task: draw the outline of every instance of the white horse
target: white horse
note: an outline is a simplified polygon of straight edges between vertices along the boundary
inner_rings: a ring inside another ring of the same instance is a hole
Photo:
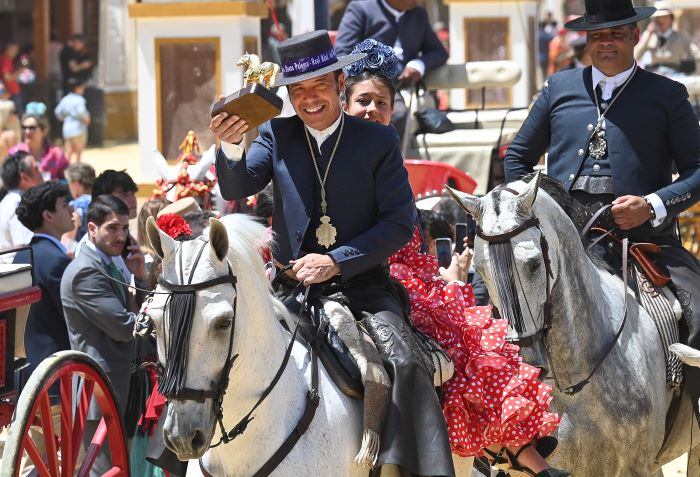
[[[230,215],[219,221],[212,218],[208,240],[202,238],[184,242],[176,242],[157,228],[153,221],[148,222],[148,233],[153,248],[163,259],[162,278],[171,283],[201,283],[233,273],[237,284],[222,283],[197,291],[191,331],[186,353],[186,387],[195,390],[210,390],[219,382],[229,348],[229,340],[232,336],[232,356],[237,356],[230,370],[228,385],[222,404],[224,425],[227,431],[252,409],[280,367],[291,336],[280,324],[279,317],[287,311],[271,294],[258,248],[266,233],[265,228],[246,216]],[[182,460],[200,459],[189,462],[187,475],[202,475],[200,464],[212,476],[253,476],[287,438],[304,412],[311,379],[310,355],[307,349],[298,342],[293,345],[291,357],[279,381],[265,401],[258,407],[244,433],[231,442],[210,449],[220,433],[212,397],[199,401],[170,398],[163,432],[166,445]],[[361,445],[362,403],[346,396],[337,389],[319,361],[319,385],[320,403],[309,428],[275,470],[274,476],[367,476],[368,470],[355,464],[353,460]],[[166,367],[164,338],[171,336],[169,326],[172,320],[164,311],[168,295],[156,294],[147,311],[158,335],[158,352],[160,364]],[[470,475],[472,459],[458,459],[458,475]],[[398,469],[387,466],[381,475],[398,475]],[[159,284],[157,292],[168,292]]]
[[[492,300],[505,317],[511,302],[512,315],[521,315],[524,331],[519,333],[518,338],[532,337],[530,344],[520,345],[525,361],[548,368],[558,387],[565,388],[583,381],[602,359],[602,364],[579,393],[571,395],[555,390],[552,408],[563,416],[558,435],[560,442],[559,451],[551,463],[557,467],[567,469],[576,477],[637,477],[662,476],[660,466],[690,450],[690,427],[695,425],[694,436],[700,435],[692,415],[690,399],[683,397],[683,405],[669,441],[662,452],[666,415],[673,394],[666,385],[664,351],[653,321],[629,294],[626,325],[609,354],[605,357],[623,318],[625,290],[621,280],[595,265],[586,254],[574,224],[554,200],[543,190],[538,191],[540,179],[538,174],[529,184],[519,181],[480,198],[452,191],[462,205],[475,218],[485,239],[501,235],[510,246],[506,253],[481,237],[475,240],[474,264],[486,283]],[[544,316],[548,306],[552,323],[548,332],[544,332]],[[700,465],[697,458],[691,460],[691,476],[698,476]]]

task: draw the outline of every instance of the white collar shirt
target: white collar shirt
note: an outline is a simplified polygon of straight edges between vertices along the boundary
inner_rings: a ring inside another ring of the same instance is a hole
[[[21,224],[16,214],[16,210],[20,202],[22,191],[16,189],[9,191],[0,203],[0,250],[4,250],[29,244],[33,233]],[[12,263],[15,254],[4,254],[0,256],[0,263]]]
[[[612,77],[607,76],[593,65],[592,70],[592,82],[594,92],[598,85],[600,85],[603,100],[609,100],[612,96],[613,91],[624,83],[634,71],[635,65],[634,63],[630,68]]]
[[[317,130],[308,126],[306,128],[316,141],[320,153],[321,152],[320,148],[323,143],[329,137],[336,131],[340,123],[341,119],[343,113],[341,112],[335,122],[327,128],[323,130]]]

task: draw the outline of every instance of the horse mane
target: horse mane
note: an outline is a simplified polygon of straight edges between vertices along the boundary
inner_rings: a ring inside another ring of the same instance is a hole
[[[588,208],[572,197],[560,182],[550,176],[542,174],[540,181],[540,188],[546,192],[560,207],[571,220],[579,233],[581,232],[593,214]],[[535,178],[536,174],[531,172],[522,178],[523,181],[528,183]]]
[[[571,220],[579,235],[596,211],[593,211],[572,197],[560,182],[550,176],[541,173],[540,188],[545,191]],[[587,255],[597,267],[610,271],[610,266],[600,257],[590,251],[587,246],[588,244],[588,239],[582,239],[582,244]],[[536,177],[536,173],[531,173],[526,175],[521,179],[525,182],[528,183]]]
[[[227,230],[229,245],[229,256],[235,268],[246,272],[246,276],[251,275],[253,290],[264,290],[267,294],[271,288],[265,272],[264,265],[260,251],[263,247],[267,246],[271,239],[265,226],[258,222],[255,218],[245,214],[229,214],[219,219]]]

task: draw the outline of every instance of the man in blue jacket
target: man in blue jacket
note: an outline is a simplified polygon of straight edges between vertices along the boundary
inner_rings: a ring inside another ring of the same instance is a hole
[[[18,220],[34,234],[29,244],[33,252],[34,274],[35,284],[41,288],[41,300],[31,306],[24,334],[25,348],[29,364],[27,376],[46,358],[54,352],[71,349],[60,296],[60,283],[64,272],[70,261],[60,240],[62,235],[73,228],[72,206],[68,202],[68,188],[56,181],[51,181],[33,187],[24,192],[16,211]],[[21,251],[14,258],[14,263],[30,263],[29,251]]]
[[[349,54],[357,44],[366,39],[371,38],[393,48],[397,56],[404,66],[403,70],[397,79],[408,84],[417,82],[429,71],[448,62],[448,54],[430,25],[427,11],[419,5],[417,0],[354,0],[349,3],[341,20],[334,48],[339,56]],[[407,110],[402,97],[397,92],[392,122],[400,134],[404,133]]]
[[[247,128],[246,121],[236,116],[218,115],[211,120],[211,130],[223,143],[217,154],[216,168],[222,195],[227,200],[239,199],[260,192],[272,179],[274,187],[274,207],[272,225],[277,243],[273,253],[277,266],[292,264],[290,288],[301,281],[306,285],[320,284],[311,290],[322,293],[330,288],[341,289],[351,310],[372,313],[380,323],[384,339],[379,349],[393,384],[390,405],[382,436],[378,465],[397,464],[407,472],[419,475],[454,475],[444,418],[432,384],[432,375],[414,353],[402,306],[384,264],[386,259],[411,239],[415,217],[415,207],[396,132],[393,128],[345,115],[341,112],[339,96],[344,84],[343,67],[362,58],[364,54],[337,57],[326,31],[316,31],[283,41],[278,47],[283,77],[275,85],[287,86],[297,116],[275,119],[260,126],[260,134],[239,161],[230,161]]]
[[[630,0],[586,0],[586,15],[566,24],[569,29],[587,31],[587,45],[593,67],[564,71],[554,75],[548,81],[505,157],[506,181],[514,181],[531,171],[548,148],[548,174],[562,183],[576,199],[587,205],[612,203],[612,215],[618,227],[629,232],[631,240],[657,243],[663,249],[658,261],[669,271],[684,309],[681,332],[691,346],[700,347],[700,263],[684,249],[676,233],[675,217],[700,199],[700,128],[685,87],[681,84],[637,67],[633,54],[640,35],[636,22],[651,15],[656,10],[652,7],[633,7]],[[687,368],[687,385],[698,388],[700,378],[691,379]],[[672,179],[674,164],[679,174],[677,181]],[[694,403],[697,412],[697,388]]]

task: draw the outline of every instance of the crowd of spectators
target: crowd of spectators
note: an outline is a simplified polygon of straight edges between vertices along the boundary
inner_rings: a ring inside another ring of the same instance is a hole
[[[51,91],[48,97],[38,97],[38,91],[33,86],[37,79],[32,66],[31,47],[23,47],[11,40],[0,48],[0,158],[19,149],[30,153],[40,165],[40,169],[47,179],[63,178],[63,173],[69,162],[79,162],[87,141],[87,130],[91,120],[84,91],[91,80],[94,65],[89,55],[85,36],[77,32],[63,45],[55,41],[50,44],[50,73],[49,86]],[[57,128],[52,135],[51,126],[63,122],[60,135]],[[52,139],[56,139],[61,145],[52,145]],[[57,103],[52,101],[53,97],[60,98]],[[57,104],[50,108],[46,104]]]

